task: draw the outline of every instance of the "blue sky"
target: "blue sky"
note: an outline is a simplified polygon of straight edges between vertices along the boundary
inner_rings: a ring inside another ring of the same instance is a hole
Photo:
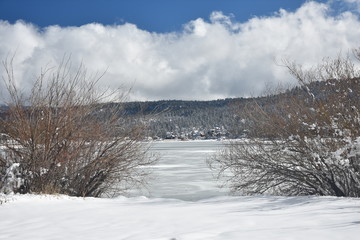
[[[334,57],[341,53],[345,54],[360,46],[360,0],[329,0],[319,1],[281,0],[206,0],[152,0],[125,0],[121,1],[109,0],[98,1],[84,0],[64,0],[60,1],[44,0],[0,0],[0,61],[14,55],[14,72],[17,83],[26,91],[44,68],[56,67],[62,60],[65,55],[71,55],[72,66],[85,65],[90,73],[105,72],[101,84],[107,87],[114,88],[124,86],[132,89],[129,100],[187,99],[204,100],[232,97],[244,97],[260,95],[268,86],[297,84],[285,69],[279,66],[284,58],[293,61],[306,67],[310,67],[318,63],[325,57]]]
[[[140,28],[150,31],[161,32],[177,31],[181,29],[183,24],[198,18],[208,19],[210,14],[214,11],[222,11],[225,15],[233,14],[235,19],[239,21],[244,21],[255,16],[265,16],[270,15],[282,8],[286,10],[293,11],[300,7],[306,1],[302,0],[61,0],[0,0],[0,18],[12,22],[21,19],[25,21],[30,22],[42,27],[50,25],[73,26],[78,26],[89,23],[96,22],[107,25],[118,24],[129,22],[135,24]]]

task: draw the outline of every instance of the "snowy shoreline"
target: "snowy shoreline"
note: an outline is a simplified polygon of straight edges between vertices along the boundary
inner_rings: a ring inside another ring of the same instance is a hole
[[[239,196],[210,198],[193,202],[173,199],[137,197],[133,198],[120,197],[112,199],[78,198],[65,196],[33,195],[13,195],[12,200],[0,206],[0,239],[26,239],[30,240],[41,239],[131,239],[156,239],[160,240],[181,239],[313,239],[357,239],[360,233],[360,199],[352,198],[322,197],[273,197],[265,196],[243,197]]]
[[[78,240],[106,239],[147,240],[190,240],[289,239],[339,239],[356,240],[360,234],[360,198],[314,197],[236,196],[227,196],[227,189],[219,189],[210,171],[205,163],[206,156],[215,152],[222,146],[223,142],[207,140],[185,141],[155,142],[151,149],[162,154],[160,163],[154,166],[153,179],[149,184],[149,197],[144,197],[142,192],[133,192],[134,197],[100,198],[79,198],[60,195],[5,195],[6,201],[0,204],[0,239],[13,240],[71,239]]]

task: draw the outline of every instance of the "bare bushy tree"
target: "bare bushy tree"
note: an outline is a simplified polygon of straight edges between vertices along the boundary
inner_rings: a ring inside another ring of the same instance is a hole
[[[121,110],[118,104],[104,104],[104,101],[123,101],[124,95],[117,92],[99,91],[98,83],[101,77],[88,76],[83,66],[78,67],[76,74],[70,71],[70,60],[65,60],[57,69],[48,69],[37,78],[29,94],[22,91],[16,84],[13,69],[12,61],[4,61],[5,74],[4,78],[9,98],[5,115],[0,120],[2,136],[0,164],[1,177],[0,188],[4,192],[39,193],[57,193],[75,196],[92,196],[96,197],[116,194],[135,184],[143,182],[147,172],[145,166],[154,163],[155,159],[147,154],[148,146],[141,143],[143,130],[143,126],[138,126],[131,128],[125,128],[122,124]]]
[[[240,113],[246,120],[245,124],[248,132],[248,138],[230,143],[225,149],[209,160],[209,165],[219,173],[219,178],[225,174],[233,191],[243,194],[309,195],[326,195],[360,197],[360,74],[349,57],[345,58],[338,57],[337,59],[325,59],[323,63],[316,67],[309,70],[305,70],[296,64],[286,61],[286,66],[292,75],[297,79],[301,86],[286,92],[268,97],[266,104],[255,101],[247,106],[244,112]],[[360,59],[359,51],[355,51],[355,56]]]

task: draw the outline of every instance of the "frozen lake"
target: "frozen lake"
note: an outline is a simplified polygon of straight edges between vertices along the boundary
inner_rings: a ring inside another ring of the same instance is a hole
[[[220,183],[215,180],[212,173],[206,164],[206,159],[223,147],[224,142],[219,141],[205,140],[203,141],[167,141],[155,142],[152,144],[151,151],[160,155],[160,160],[153,168],[153,172],[148,187],[141,190],[133,192],[130,196],[146,196],[152,198],[171,198],[194,201],[219,196],[228,195],[229,189],[219,187]]]

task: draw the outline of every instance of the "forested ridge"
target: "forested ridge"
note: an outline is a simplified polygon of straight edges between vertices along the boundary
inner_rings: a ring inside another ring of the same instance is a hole
[[[103,110],[117,105],[122,110],[118,112],[122,115],[122,125],[127,126],[138,124],[146,125],[147,131],[145,138],[150,137],[156,139],[206,139],[229,138],[237,138],[246,136],[247,131],[243,125],[245,120],[242,113],[245,107],[250,103],[256,103],[261,106],[266,106],[270,108],[274,104],[281,99],[293,96],[299,96],[308,94],[306,88],[310,89],[316,98],[321,98],[337,91],[337,87],[333,80],[319,81],[313,82],[304,86],[297,86],[279,93],[259,97],[249,98],[230,98],[207,101],[200,101],[168,100],[135,102],[113,103],[107,103],[103,105]],[[7,107],[3,104],[0,108],[1,117],[5,115]],[[356,81],[350,79],[348,85],[356,84]],[[104,117],[105,113],[99,113],[100,117]],[[356,97],[356,91],[352,94]]]
[[[225,138],[234,138],[245,137],[247,133],[245,125],[246,118],[243,113],[245,108],[250,104],[256,103],[260,106],[265,106],[270,109],[279,101],[295,96],[306,96],[310,90],[314,98],[323,98],[335,93],[339,90],[335,80],[329,80],[325,81],[315,81],[303,86],[299,86],[272,94],[268,94],[260,97],[248,98],[231,98],[208,101],[193,101],[171,100],[140,102],[131,102],[123,103],[123,109],[122,113],[127,117],[127,124],[141,123],[147,125],[147,137],[158,138],[204,139]],[[350,88],[357,89],[357,79],[348,79],[346,85]],[[357,98],[357,91],[349,92],[349,98]]]

